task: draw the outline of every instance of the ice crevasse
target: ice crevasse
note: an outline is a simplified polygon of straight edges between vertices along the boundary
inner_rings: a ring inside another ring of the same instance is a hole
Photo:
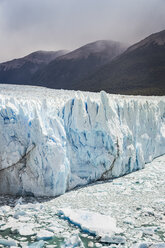
[[[0,194],[6,194],[52,196],[56,196],[64,193],[68,190],[80,185],[84,185],[95,181],[118,177],[123,175],[143,168],[147,162],[151,161],[156,157],[165,154],[165,97],[152,97],[130,96],[111,95],[104,92],[96,93],[56,90],[52,90],[40,87],[0,85]]]

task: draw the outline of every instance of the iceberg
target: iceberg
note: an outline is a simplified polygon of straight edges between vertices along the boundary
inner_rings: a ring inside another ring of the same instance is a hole
[[[72,209],[66,208],[64,209],[60,209],[57,214],[62,218],[69,221],[72,224],[78,227],[84,232],[90,235],[97,236],[105,238],[105,236],[111,237],[112,235],[116,233],[120,233],[122,230],[116,227],[116,220],[113,218],[107,215],[104,215],[86,210],[81,209],[77,210],[78,209]]]
[[[62,194],[76,186],[85,185],[98,180],[104,180],[121,176],[143,168],[146,163],[150,162],[155,158],[161,155],[165,154],[165,97],[154,97],[110,95],[103,91],[99,93],[94,93],[75,91],[53,90],[40,87],[8,85],[0,85],[0,194],[47,196],[56,196]]]

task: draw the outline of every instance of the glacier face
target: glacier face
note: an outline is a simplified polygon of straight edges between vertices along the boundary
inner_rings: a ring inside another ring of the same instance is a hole
[[[97,180],[118,177],[144,167],[145,163],[152,161],[155,157],[165,154],[165,97],[146,97],[111,95],[104,92],[98,93],[79,92],[58,90],[53,90],[37,87],[24,86],[0,85],[0,193],[19,194],[27,194],[47,196],[54,196],[62,194],[68,190],[80,185],[84,185]]]

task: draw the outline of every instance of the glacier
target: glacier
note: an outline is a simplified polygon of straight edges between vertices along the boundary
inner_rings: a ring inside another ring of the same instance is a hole
[[[98,180],[104,180],[121,176],[143,168],[146,163],[150,162],[155,158],[161,155],[165,154],[165,97],[153,97],[110,95],[103,91],[99,93],[94,93],[75,91],[53,90],[41,87],[6,85],[0,85],[0,194],[47,196],[56,196],[62,194],[76,186],[85,185]]]

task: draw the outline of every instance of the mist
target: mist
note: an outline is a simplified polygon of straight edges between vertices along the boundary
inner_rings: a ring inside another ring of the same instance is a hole
[[[58,50],[63,49],[72,50],[90,42],[98,40],[112,40],[130,44],[130,45],[144,38],[152,33],[165,29],[165,0],[105,0],[45,0],[0,0],[0,45],[1,49],[0,58],[0,62],[27,55],[27,54],[37,50]]]

